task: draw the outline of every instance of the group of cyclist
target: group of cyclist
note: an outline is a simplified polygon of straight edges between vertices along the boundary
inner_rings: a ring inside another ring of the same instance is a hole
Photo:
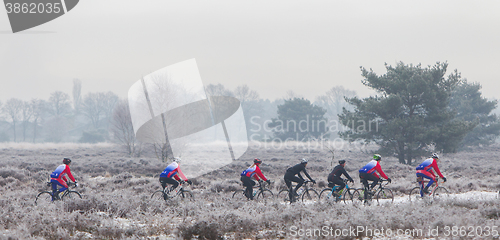
[[[366,200],[368,194],[373,194],[372,189],[381,181],[381,177],[386,179],[389,183],[393,181],[383,171],[380,164],[382,158],[380,154],[375,154],[372,160],[359,170],[359,177],[367,194],[364,195]],[[303,158],[300,163],[287,169],[284,176],[284,180],[289,190],[291,200],[293,196],[298,197],[297,191],[304,183],[305,181],[301,174],[302,172],[311,182],[316,183],[306,171],[308,160]],[[416,173],[417,177],[429,180],[428,184],[421,189],[421,195],[429,193],[429,187],[437,180],[434,171],[446,182],[447,178],[442,175],[438,166],[439,156],[435,152],[432,156],[424,161],[416,167]],[[271,181],[265,178],[259,167],[262,162],[260,159],[256,158],[253,165],[241,173],[241,180],[246,189],[246,196],[253,201],[252,188],[256,183],[251,179],[252,177],[257,180],[261,179],[269,183]],[[346,160],[340,160],[338,165],[331,171],[327,178],[329,189],[337,185],[336,191],[342,191],[346,185],[341,176],[345,176],[351,183],[355,182],[345,169]],[[291,188],[292,182],[298,183],[294,189]]]
[[[359,170],[359,177],[365,189],[369,193],[381,181],[380,176],[390,182],[391,180],[383,171],[380,164],[382,158],[379,154],[375,154],[372,160]],[[298,196],[297,191],[304,183],[305,181],[301,174],[302,172],[311,182],[316,183],[306,171],[308,160],[303,158],[300,163],[288,168],[285,173],[284,180],[289,190],[291,200],[293,195]],[[59,193],[64,192],[68,187],[66,175],[77,185],[77,183],[71,172],[70,168],[71,160],[64,157],[62,165],[58,166],[54,172],[50,175],[53,194],[53,200],[59,200]],[[439,157],[435,152],[431,157],[422,162],[416,169],[416,174],[418,178],[429,180],[428,184],[421,189],[421,194],[427,194],[429,188],[436,180],[436,176],[433,170],[446,182],[447,179],[441,173],[438,166]],[[178,187],[180,183],[186,182],[191,185],[193,183],[185,177],[180,168],[181,158],[175,158],[165,169],[160,175],[159,181],[164,191],[168,183],[172,185],[170,191]],[[240,178],[242,184],[246,187],[245,194],[249,200],[253,200],[253,187],[257,183],[252,179],[265,181],[269,184],[270,180],[265,177],[260,168],[262,162],[259,158],[255,158],[252,165],[243,171]],[[340,160],[338,165],[331,171],[327,178],[328,183],[328,187],[332,188],[336,185],[340,186],[335,191],[341,191],[346,186],[341,176],[345,176],[350,182],[355,182],[345,170],[346,160]],[[292,182],[298,183],[295,188],[291,190]]]

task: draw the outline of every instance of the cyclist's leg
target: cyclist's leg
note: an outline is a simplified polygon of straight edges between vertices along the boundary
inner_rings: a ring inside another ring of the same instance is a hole
[[[420,196],[423,197],[424,193],[423,194],[424,185],[423,187],[424,183],[424,178],[421,173],[417,172],[416,174],[418,183],[420,188]]]
[[[359,175],[361,182],[363,185],[365,194],[363,194],[365,201],[367,198],[367,194],[369,187],[368,180],[365,178],[366,174],[367,173],[359,173]]]
[[[292,182],[296,182],[294,174],[286,173],[284,177],[285,182],[289,191],[289,198],[290,200],[294,199],[294,196],[295,192],[292,188]]]
[[[378,178],[372,174],[366,173],[360,173],[360,177],[362,177],[365,190],[367,194],[364,194],[365,200],[367,197],[367,196],[370,192],[377,184],[379,180],[379,178]],[[368,181],[373,181],[369,187]]]
[[[59,200],[60,198],[59,193],[64,192],[68,187],[65,182],[61,179],[62,180],[56,179],[51,179],[52,187],[52,192],[53,190],[52,196],[53,194],[53,200]],[[58,187],[58,186],[60,186],[59,190]]]
[[[373,175],[370,176],[373,176],[373,179],[369,179],[367,180],[371,180],[373,181],[371,185],[370,186],[370,191],[374,189],[379,182],[381,180]]]
[[[172,186],[171,188],[170,186],[169,192],[173,191],[173,190],[179,186],[179,182],[172,178],[164,178],[164,179],[167,184],[171,184]],[[164,195],[164,198],[167,199],[167,195]]]
[[[297,182],[297,186],[295,187],[294,191],[296,194],[298,190],[304,183],[304,179],[300,178],[296,176],[292,176],[294,177],[291,179],[293,182]]]
[[[249,177],[245,176],[241,176],[241,181],[242,181],[244,186],[246,187],[245,191],[245,195],[251,200],[253,200],[253,185],[254,187],[256,183]]]
[[[167,185],[167,179],[169,178],[164,177],[160,177],[159,180],[161,184],[163,192],[164,192],[165,192],[165,189]],[[167,195],[164,193],[163,193],[163,197],[165,201],[167,199]]]
[[[416,172],[418,177],[422,177],[422,179],[429,179],[429,183],[424,187],[423,191],[424,193],[428,193],[428,189],[435,181],[435,177],[430,172],[423,170],[417,170],[417,172]],[[422,183],[423,185],[423,182]]]
[[[372,174],[366,173],[360,173],[360,176],[362,179],[363,184],[366,189],[370,190],[374,188],[377,184],[379,180],[380,179]],[[371,185],[369,185],[368,181],[372,181]]]
[[[345,184],[343,180],[341,179],[334,179],[333,184],[334,182],[334,184],[339,186],[336,190],[336,191],[340,192],[341,190],[345,188]]]
[[[161,185],[163,190],[166,188],[167,184],[167,178],[165,177],[161,177],[160,176],[159,181]]]

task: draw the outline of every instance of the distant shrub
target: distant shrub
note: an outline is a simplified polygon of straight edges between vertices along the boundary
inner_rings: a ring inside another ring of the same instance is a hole
[[[10,177],[14,178],[18,180],[23,180],[27,174],[26,173],[25,171],[20,169],[14,168],[1,168],[0,171],[0,177],[5,178]]]
[[[103,142],[106,140],[105,136],[106,136],[105,132],[103,130],[99,130],[97,131],[85,131],[83,132],[81,137],[79,140],[80,143],[94,143]]]
[[[16,181],[16,179],[10,176],[6,178],[0,178],[0,186],[4,186],[12,182]]]
[[[222,235],[218,230],[219,226],[215,223],[210,223],[210,224],[204,221],[200,221],[202,222],[198,222],[193,225],[189,226],[182,226],[184,225],[179,226],[179,236],[183,238],[184,239],[192,239],[196,236],[200,239],[215,240],[219,239],[223,239]]]

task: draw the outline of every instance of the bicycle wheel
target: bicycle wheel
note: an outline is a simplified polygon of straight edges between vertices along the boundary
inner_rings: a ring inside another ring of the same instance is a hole
[[[355,189],[354,189],[348,188],[350,189],[344,189],[344,191],[341,198],[344,202],[344,203],[351,202],[353,201]]]
[[[364,203],[364,193],[362,189],[355,189],[352,198],[353,204],[360,204]]]
[[[80,199],[82,198],[80,193],[76,191],[70,190],[67,191],[66,190],[64,194],[63,194],[61,198],[62,200],[69,199],[71,200]]]
[[[265,200],[270,199],[272,198],[274,194],[270,190],[266,189],[262,191],[260,191],[257,195],[257,200]]]
[[[423,198],[420,193],[421,189],[420,187],[415,187],[410,191],[409,196],[410,203],[411,202],[416,202],[422,200]]]
[[[449,191],[444,187],[437,187],[432,194],[434,199],[437,200],[443,200],[449,198]]]
[[[309,189],[303,193],[302,196],[302,201],[305,202],[317,202],[319,198],[319,195],[317,191],[313,189]]]
[[[184,199],[186,199],[190,201],[194,201],[194,197],[191,191],[187,190],[182,190],[182,193],[181,191],[180,196]]]
[[[334,193],[331,188],[326,188],[321,191],[319,196],[319,200],[321,203],[325,203],[332,204],[337,202],[341,200],[340,199],[337,194],[338,193]]]
[[[377,194],[377,202],[379,203],[383,203],[387,202],[391,203],[394,201],[394,197],[391,189],[387,188],[382,188],[384,189],[380,189]]]
[[[282,202],[291,202],[290,199],[289,195],[289,191],[286,189],[282,190],[277,194],[277,199]]]
[[[52,203],[52,192],[50,191],[42,191],[44,192],[40,192],[36,197],[35,201],[35,205],[42,206],[44,206],[48,204]]]
[[[164,196],[163,190],[159,190],[155,191],[151,196],[151,199],[154,200],[160,200],[164,201],[167,199],[164,199],[164,198],[163,194]]]
[[[245,190],[242,189],[234,191],[233,196],[232,194],[232,199],[234,199],[236,201],[240,201],[247,200],[247,198],[245,194]]]

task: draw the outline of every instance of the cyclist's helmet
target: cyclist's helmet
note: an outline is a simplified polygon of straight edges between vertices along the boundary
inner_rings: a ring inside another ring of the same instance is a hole
[[[72,162],[71,161],[69,158],[64,158],[63,160],[63,164],[67,164],[66,165]]]
[[[431,157],[435,159],[439,159],[439,157],[437,153],[433,153]]]
[[[302,158],[301,161],[302,164],[307,164],[308,162],[308,160],[304,158]]]
[[[174,157],[173,162],[180,163],[181,162],[181,158],[177,157]]]
[[[346,162],[346,160],[339,160],[339,164],[345,164]]]
[[[263,161],[258,158],[255,158],[254,160],[254,164],[261,164],[262,162]]]
[[[379,161],[380,161],[382,157],[380,156],[382,155],[377,154],[376,153],[373,157],[374,160]]]

